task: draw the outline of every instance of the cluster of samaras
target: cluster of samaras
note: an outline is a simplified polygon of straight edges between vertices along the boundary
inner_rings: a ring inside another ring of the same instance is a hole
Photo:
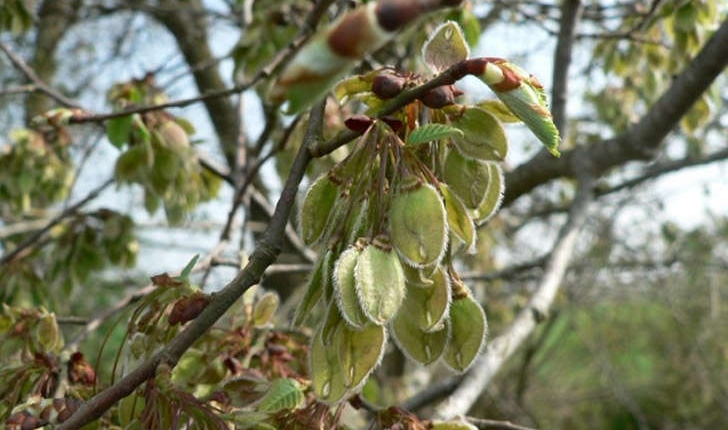
[[[383,355],[389,333],[406,356],[426,366],[439,360],[458,373],[470,367],[485,344],[487,325],[485,313],[456,272],[452,262],[457,252],[475,250],[476,226],[483,223],[498,210],[503,190],[503,175],[499,163],[505,158],[508,146],[501,122],[522,120],[554,155],[558,155],[559,137],[548,110],[541,84],[518,67],[498,58],[469,58],[469,49],[458,24],[449,21],[438,28],[423,47],[423,61],[437,74],[457,65],[460,77],[470,74],[481,78],[501,99],[470,106],[455,103],[460,92],[450,85],[437,87],[388,117],[377,120],[361,114],[347,120],[347,127],[362,133],[346,158],[313,182],[305,198],[299,216],[304,242],[322,249],[294,323],[300,324],[320,302],[325,310],[311,341],[311,381],[317,396],[331,404],[360,389]],[[301,110],[330,90],[358,55],[380,46],[394,30],[382,11],[419,4],[433,8],[450,2],[409,2],[384,0],[371,2],[343,16],[308,44],[283,73],[274,96],[288,101],[291,111]],[[423,81],[417,74],[383,69],[342,81],[334,90],[339,101],[356,99],[374,113],[389,99]],[[345,37],[367,46],[343,49],[337,38]],[[353,22],[371,29],[346,30]],[[348,31],[369,36],[350,39]]]

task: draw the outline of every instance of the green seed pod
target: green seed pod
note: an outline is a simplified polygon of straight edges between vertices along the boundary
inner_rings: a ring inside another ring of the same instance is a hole
[[[434,363],[444,352],[448,343],[449,333],[449,326],[445,325],[441,330],[433,332],[426,332],[419,328],[407,312],[399,312],[391,324],[393,338],[401,351],[411,359],[421,364],[426,365]]]
[[[269,325],[275,314],[280,302],[280,299],[277,293],[273,292],[266,292],[255,305],[253,312],[253,322],[256,327],[261,327]]]
[[[311,274],[306,287],[306,291],[295,313],[291,327],[299,327],[306,319],[319,301],[331,282],[330,277],[330,273],[332,262],[334,258],[332,251],[328,251],[319,257]]]
[[[355,276],[355,269],[361,250],[356,246],[351,246],[341,254],[335,265],[333,273],[334,296],[339,310],[342,316],[350,326],[361,328],[369,322],[369,320],[361,308],[357,294]]]
[[[422,330],[426,332],[440,331],[443,326],[443,321],[447,316],[450,303],[451,294],[449,278],[442,268],[438,268],[431,278],[432,284],[428,286],[421,287],[408,288],[408,293],[401,307],[400,313],[404,312],[409,320],[413,322]]]
[[[483,309],[470,295],[454,299],[450,308],[449,324],[451,328],[450,341],[443,357],[444,363],[453,370],[460,373],[465,372],[473,363],[484,346],[487,333],[487,322]]]
[[[478,223],[483,223],[492,217],[500,207],[502,202],[504,191],[504,183],[505,183],[501,167],[496,163],[489,163],[489,178],[488,189],[484,199],[480,206],[475,210],[471,212],[473,219]]]
[[[482,202],[487,192],[489,181],[489,169],[487,163],[479,160],[469,159],[464,157],[456,150],[450,150],[445,161],[443,176],[444,181],[448,184],[450,188],[462,201],[466,206],[472,209],[478,208]]]
[[[330,347],[334,343],[335,333],[339,325],[346,324],[344,319],[341,316],[337,306],[333,303],[329,305],[325,320],[323,322],[321,328],[321,339],[325,345]]]
[[[312,337],[312,341],[310,349],[310,365],[312,386],[319,399],[329,404],[335,404],[341,401],[347,394],[347,389],[342,369],[338,362],[337,349],[332,347],[332,345],[323,341],[323,325]],[[334,304],[333,309],[337,308]]]
[[[181,151],[190,146],[189,138],[185,130],[178,124],[174,121],[170,120],[161,124],[158,129],[161,142],[164,146],[174,151]]]
[[[51,352],[59,352],[63,345],[63,338],[58,326],[55,315],[54,313],[45,313],[39,320],[36,326],[35,337],[40,345],[41,345],[44,351]]]
[[[466,157],[481,160],[492,160],[501,161],[505,159],[508,149],[508,145],[503,127],[497,118],[482,108],[469,106],[471,107],[466,107],[462,115],[456,118],[452,121],[451,125],[463,131],[463,135],[453,137],[453,141],[460,152]]]
[[[354,243],[356,239],[365,235],[365,231],[368,226],[367,220],[369,203],[368,199],[362,199],[359,203],[355,203],[351,213],[347,221],[347,243]]]
[[[439,193],[430,184],[419,187],[413,190],[400,193],[393,198],[390,211],[389,226],[392,243],[406,263],[414,267],[422,267],[429,266],[440,261],[445,251],[447,243],[447,225],[445,208]]]
[[[404,270],[406,282],[408,287],[412,286],[415,287],[425,287],[430,286],[434,283],[430,278],[431,272],[430,268],[415,268],[406,264],[402,265]]]
[[[321,176],[312,184],[307,193],[303,202],[299,217],[302,237],[306,245],[311,245],[317,242],[321,237],[328,223],[328,221],[337,198],[338,190],[338,186],[326,174]]]
[[[451,230],[458,238],[464,242],[466,247],[469,251],[474,250],[475,246],[476,235],[474,223],[467,209],[463,203],[450,189],[445,183],[440,183],[440,190],[444,198],[447,215],[448,224]]]
[[[381,325],[389,321],[397,312],[401,305],[406,292],[406,287],[404,273],[398,255],[390,249],[383,249],[373,244],[367,246],[358,257],[355,270],[356,289],[359,302],[364,313],[375,324]]]
[[[379,365],[385,349],[386,341],[386,331],[384,327],[370,323],[361,330],[354,329],[345,324],[340,325],[337,331],[335,339],[335,348],[338,354],[338,362],[342,370],[346,387],[356,390],[362,385],[373,370]]]

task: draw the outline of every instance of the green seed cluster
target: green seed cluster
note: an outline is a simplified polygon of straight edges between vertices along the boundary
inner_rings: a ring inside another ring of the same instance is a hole
[[[481,143],[472,132],[439,134],[445,137],[427,142],[418,135],[418,144],[405,145],[402,135],[380,121],[374,121],[344,160],[313,182],[304,199],[299,217],[302,236],[306,244],[322,248],[293,324],[302,324],[318,303],[322,303],[326,315],[318,323],[311,344],[311,373],[313,389],[321,400],[334,404],[357,391],[380,361],[389,335],[408,357],[424,365],[440,361],[455,371],[463,372],[472,364],[485,343],[487,323],[483,310],[457,275],[452,263],[455,253],[461,249],[472,249],[476,239],[475,222],[487,219],[497,209],[502,191],[502,173],[497,163],[505,154],[507,147]],[[462,130],[481,130],[471,121],[481,121],[482,113],[469,113],[478,107],[457,107],[440,118],[461,126]]]

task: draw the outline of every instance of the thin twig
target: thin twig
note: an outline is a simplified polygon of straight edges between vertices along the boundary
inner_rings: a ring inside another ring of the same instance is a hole
[[[52,88],[40,79],[32,68],[6,44],[0,41],[0,50],[4,51],[7,56],[17,69],[21,71],[35,86],[37,90],[42,92],[62,105],[73,108],[80,108],[80,105],[76,104],[75,102]]]
[[[31,84],[26,84],[28,85],[23,85],[6,89],[0,90],[0,97],[4,96],[22,94],[35,91],[39,88],[35,85]]]

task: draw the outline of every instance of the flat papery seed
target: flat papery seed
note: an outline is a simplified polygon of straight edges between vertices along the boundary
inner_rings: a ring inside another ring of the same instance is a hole
[[[488,328],[485,314],[482,308],[470,295],[454,299],[450,308],[449,324],[451,328],[450,342],[443,356],[444,363],[453,370],[460,373],[464,372],[472,365],[484,346]]]
[[[333,303],[329,305],[326,317],[321,328],[321,336],[323,343],[327,346],[331,346],[334,341],[334,334],[339,325],[346,324],[340,313],[336,304]]]
[[[475,244],[477,237],[474,222],[462,200],[452,191],[446,183],[440,183],[440,190],[444,198],[450,231],[464,243],[468,252],[475,252]],[[452,240],[451,242],[451,248],[455,248]]]
[[[350,326],[361,328],[370,321],[361,308],[357,294],[355,278],[355,269],[359,255],[361,252],[359,248],[355,246],[351,246],[341,254],[335,265],[333,274],[334,292],[334,296],[341,315]]]
[[[404,273],[399,259],[396,252],[383,250],[373,245],[369,245],[362,251],[357,260],[355,271],[356,290],[361,308],[366,316],[373,322],[380,325],[390,321],[399,309],[405,296],[406,288]]]
[[[329,221],[329,218],[337,198],[338,188],[336,184],[332,182],[328,175],[324,174],[317,179],[309,189],[304,199],[299,217],[303,241],[310,246],[320,239]]]
[[[432,282],[429,286],[409,288],[407,294],[400,311],[406,313],[411,320],[415,322],[420,330],[427,332],[439,331],[442,325],[443,320],[447,317],[451,298],[451,293],[449,277],[445,275],[445,271],[439,267],[431,277]]]
[[[487,192],[489,183],[489,165],[485,162],[473,159],[469,159],[461,155],[459,151],[455,150],[451,150],[447,155],[444,166],[443,178],[449,187],[462,201],[466,207],[473,209],[478,208],[483,201]]]
[[[329,250],[319,257],[315,264],[314,268],[307,283],[304,296],[296,310],[292,323],[292,327],[299,327],[308,317],[323,295],[326,288],[326,284],[330,283],[329,267],[333,258],[333,253]]]
[[[453,136],[452,141],[463,156],[479,160],[503,161],[508,153],[508,144],[503,126],[495,116],[480,107],[472,106],[467,106],[458,117],[451,120],[451,125],[459,129],[464,133],[460,136]]]
[[[433,363],[440,358],[447,346],[449,335],[449,326],[444,323],[439,331],[428,332],[422,331],[413,320],[408,312],[399,312],[391,324],[393,338],[401,351],[407,356],[414,361],[424,365],[428,365]]]
[[[386,341],[386,331],[384,327],[376,325],[370,323],[360,331],[345,325],[339,327],[336,337],[336,348],[340,365],[343,371],[345,384],[348,388],[355,390],[364,383],[372,371],[379,365],[385,349]]]
[[[489,178],[490,178],[485,198],[479,207],[472,212],[473,219],[478,223],[483,223],[487,221],[496,214],[502,203],[504,192],[504,183],[505,183],[501,167],[496,163],[489,163]]]
[[[405,262],[413,267],[420,268],[432,265],[440,261],[445,251],[447,243],[447,225],[445,208],[439,193],[431,185],[427,184],[410,191],[399,193],[393,198],[390,211],[389,224],[390,234],[392,243]]]
[[[324,344],[322,334],[323,326],[312,335],[310,351],[310,366],[312,385],[314,391],[321,400],[329,404],[335,404],[341,401],[346,395],[348,391],[345,382],[341,367],[338,362],[337,351],[330,345]]]
[[[402,264],[408,288],[411,286],[416,287],[426,287],[432,285],[433,281],[426,275],[427,268],[415,268],[407,264]]]

